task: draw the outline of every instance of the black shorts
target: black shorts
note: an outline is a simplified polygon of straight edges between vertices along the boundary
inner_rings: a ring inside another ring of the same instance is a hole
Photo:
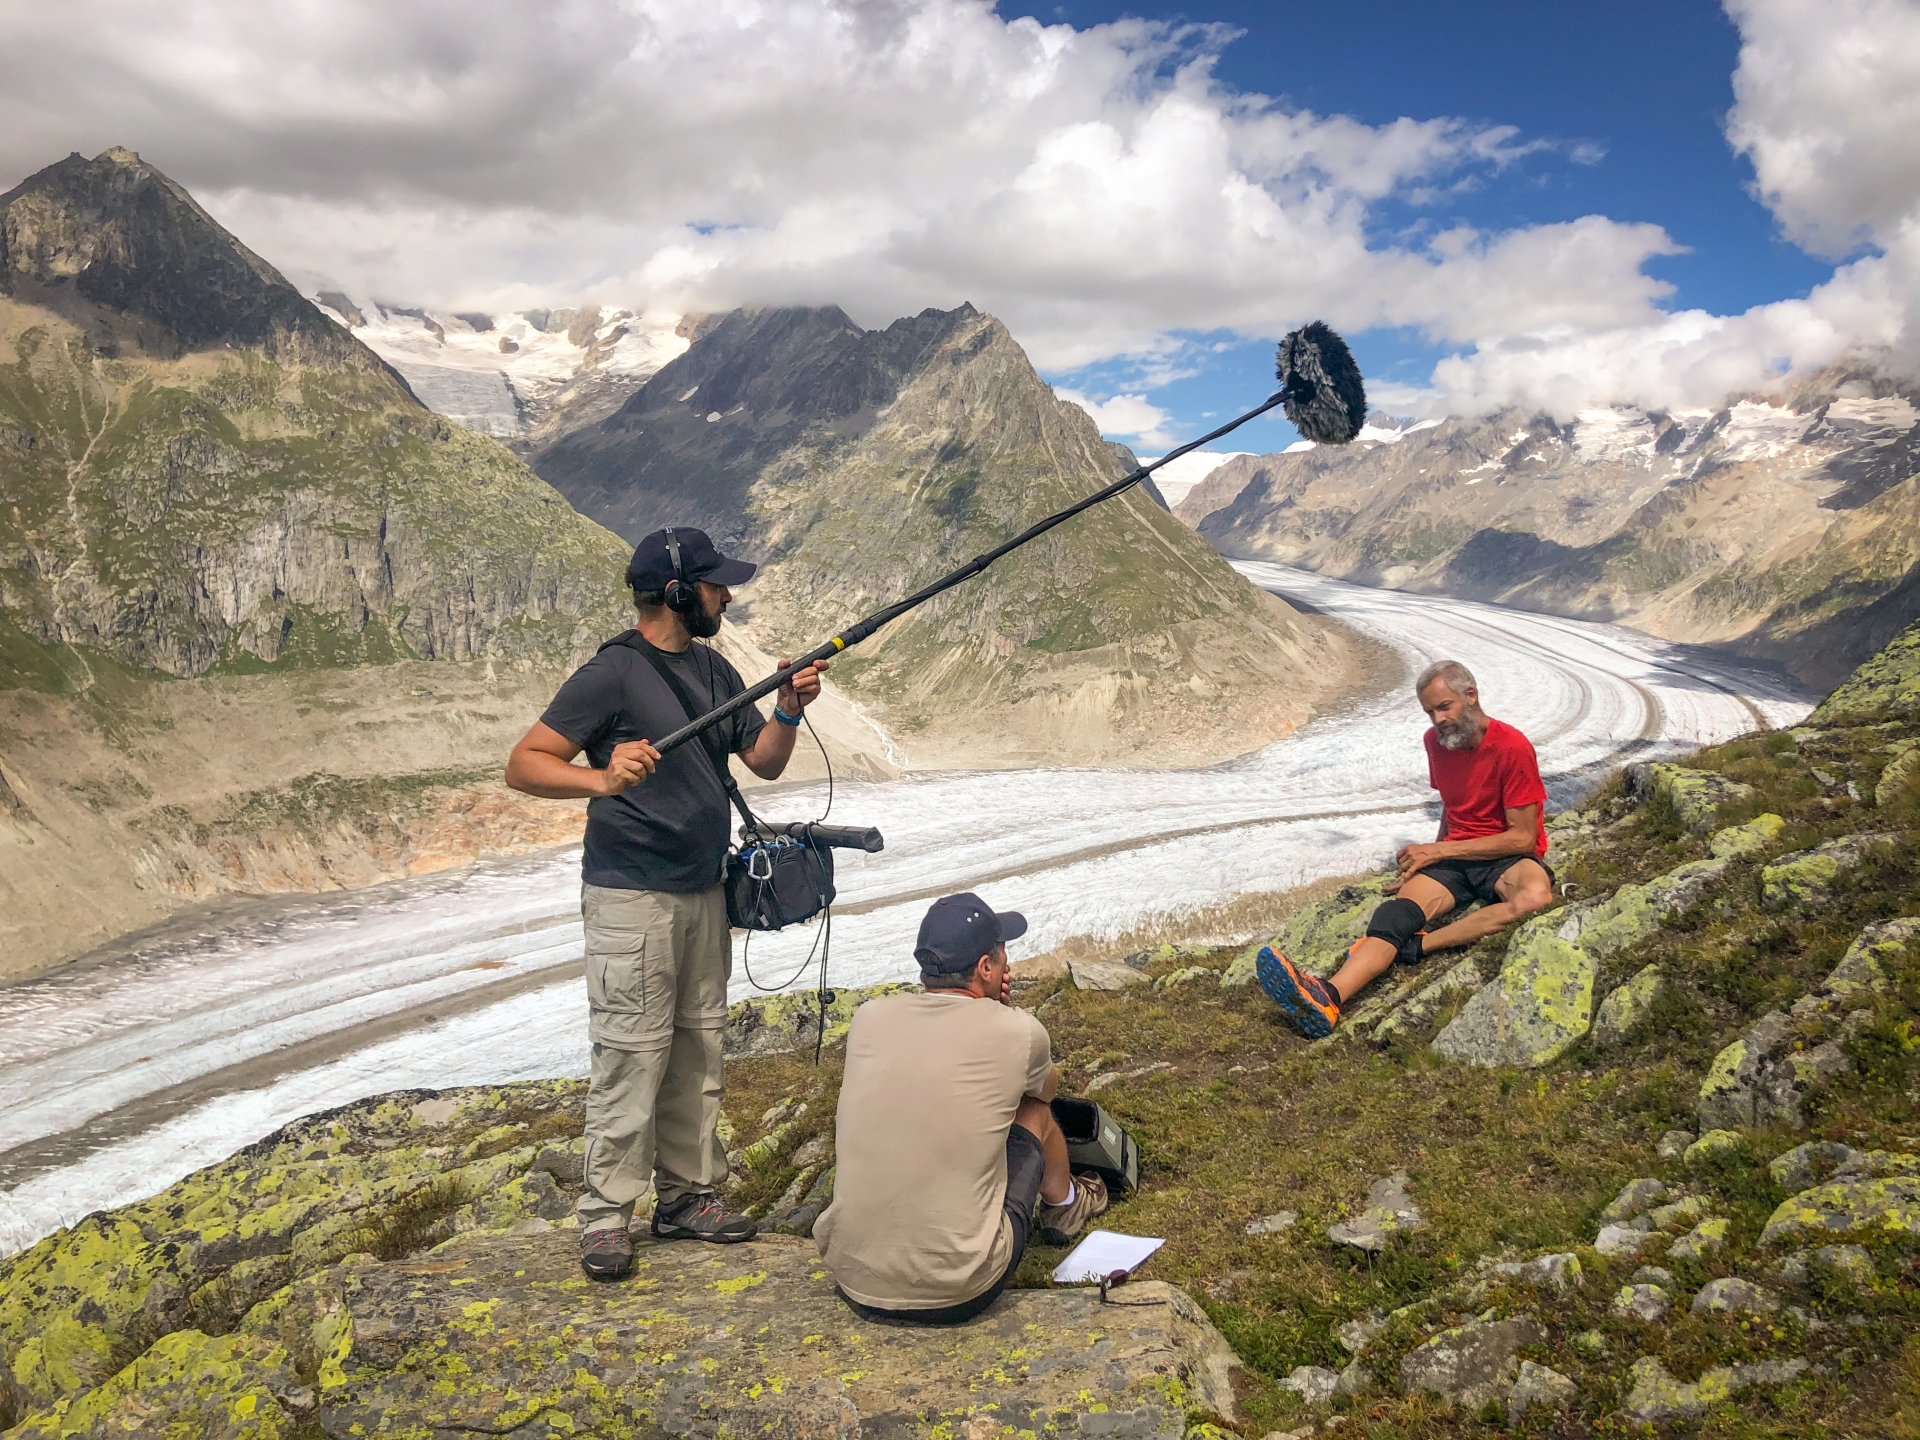
[[[1506,856],[1488,860],[1447,859],[1428,866],[1419,872],[1444,886],[1453,896],[1457,908],[1477,900],[1485,904],[1497,903],[1500,899],[1496,887],[1500,877],[1517,864],[1531,860],[1546,872],[1550,887],[1554,884],[1553,870],[1535,856]]]
[[[983,1294],[957,1304],[932,1309],[912,1310],[879,1309],[856,1302],[842,1292],[842,1298],[863,1318],[877,1322],[939,1325],[963,1323],[981,1314],[997,1300],[1010,1281],[1023,1256],[1031,1230],[1045,1168],[1044,1150],[1038,1138],[1018,1123],[1010,1127],[1006,1145],[1008,1179],[1003,1209],[1012,1230],[1011,1256],[1005,1271]]]

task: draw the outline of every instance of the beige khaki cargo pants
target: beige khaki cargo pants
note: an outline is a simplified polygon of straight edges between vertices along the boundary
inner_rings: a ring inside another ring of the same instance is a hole
[[[722,1091],[722,1041],[731,964],[730,934],[722,885],[692,893],[627,890],[583,885],[586,975],[590,1010],[591,1076],[585,1127],[585,1190],[575,1209],[584,1230],[626,1225],[651,1187],[664,1204],[693,1192],[712,1192],[727,1176],[727,1160],[718,1133]]]

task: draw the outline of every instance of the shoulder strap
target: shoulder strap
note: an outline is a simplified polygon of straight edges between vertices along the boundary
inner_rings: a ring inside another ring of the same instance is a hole
[[[633,650],[646,659],[673,694],[690,721],[698,718],[701,713],[683,684],[666,663],[659,650],[636,631],[630,629],[601,647],[620,645]],[[757,832],[760,827],[731,774],[726,753],[713,729],[709,728],[698,736],[701,751],[706,755],[728,798],[737,810],[750,833]]]

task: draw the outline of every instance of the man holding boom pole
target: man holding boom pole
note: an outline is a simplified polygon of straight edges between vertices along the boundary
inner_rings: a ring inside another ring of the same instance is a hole
[[[757,1227],[716,1195],[729,1167],[717,1133],[722,1091],[722,1039],[731,966],[730,933],[722,878],[730,828],[725,757],[736,754],[754,775],[775,780],[789,763],[802,710],[819,697],[825,660],[797,671],[778,691],[772,725],[747,704],[718,725],[716,744],[688,743],[664,756],[651,744],[746,689],[736,669],[710,647],[692,642],[717,635],[732,590],[755,574],[755,565],[721,555],[699,529],[671,529],[650,533],[638,545],[626,574],[638,608],[635,628],[609,642],[571,677],[512,753],[504,777],[511,788],[546,798],[589,798],[581,890],[592,1054],[586,1118],[585,1191],[578,1204],[582,1267],[594,1279],[619,1279],[631,1269],[635,1252],[627,1227],[636,1207],[654,1189],[653,1235],[725,1243],[753,1238]],[[584,750],[587,768],[572,763]]]

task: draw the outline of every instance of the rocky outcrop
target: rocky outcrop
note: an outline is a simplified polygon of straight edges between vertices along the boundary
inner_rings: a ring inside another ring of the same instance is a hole
[[[1920,1236],[1920,1174],[1880,1179],[1861,1176],[1842,1178],[1808,1189],[1786,1200],[1774,1211],[1761,1235],[1762,1242],[1770,1244],[1799,1237],[1816,1238],[1856,1233],[1909,1242]]]
[[[1649,965],[1611,992],[1596,1010],[1592,1031],[1595,1043],[1602,1046],[1614,1046],[1622,1043],[1640,1029],[1664,993],[1664,978],[1658,966]]]
[[[503,1433],[528,1425],[576,1434],[639,1426],[677,1434],[763,1432],[805,1436],[984,1425],[1103,1433],[1104,1417],[1124,1417],[1124,1434],[1182,1436],[1190,1413],[1234,1418],[1233,1352],[1184,1293],[1153,1281],[1128,1286],[1128,1307],[1103,1306],[1092,1290],[1011,1291],[979,1322],[947,1332],[870,1326],[845,1307],[806,1240],[777,1234],[723,1250],[692,1243],[642,1245],[637,1273],[622,1285],[590,1286],[580,1279],[570,1207],[581,1177],[582,1084],[560,1082],[381,1097],[301,1121],[146,1201],[86,1220],[0,1265],[0,1409],[34,1438],[138,1429],[211,1436]]]

